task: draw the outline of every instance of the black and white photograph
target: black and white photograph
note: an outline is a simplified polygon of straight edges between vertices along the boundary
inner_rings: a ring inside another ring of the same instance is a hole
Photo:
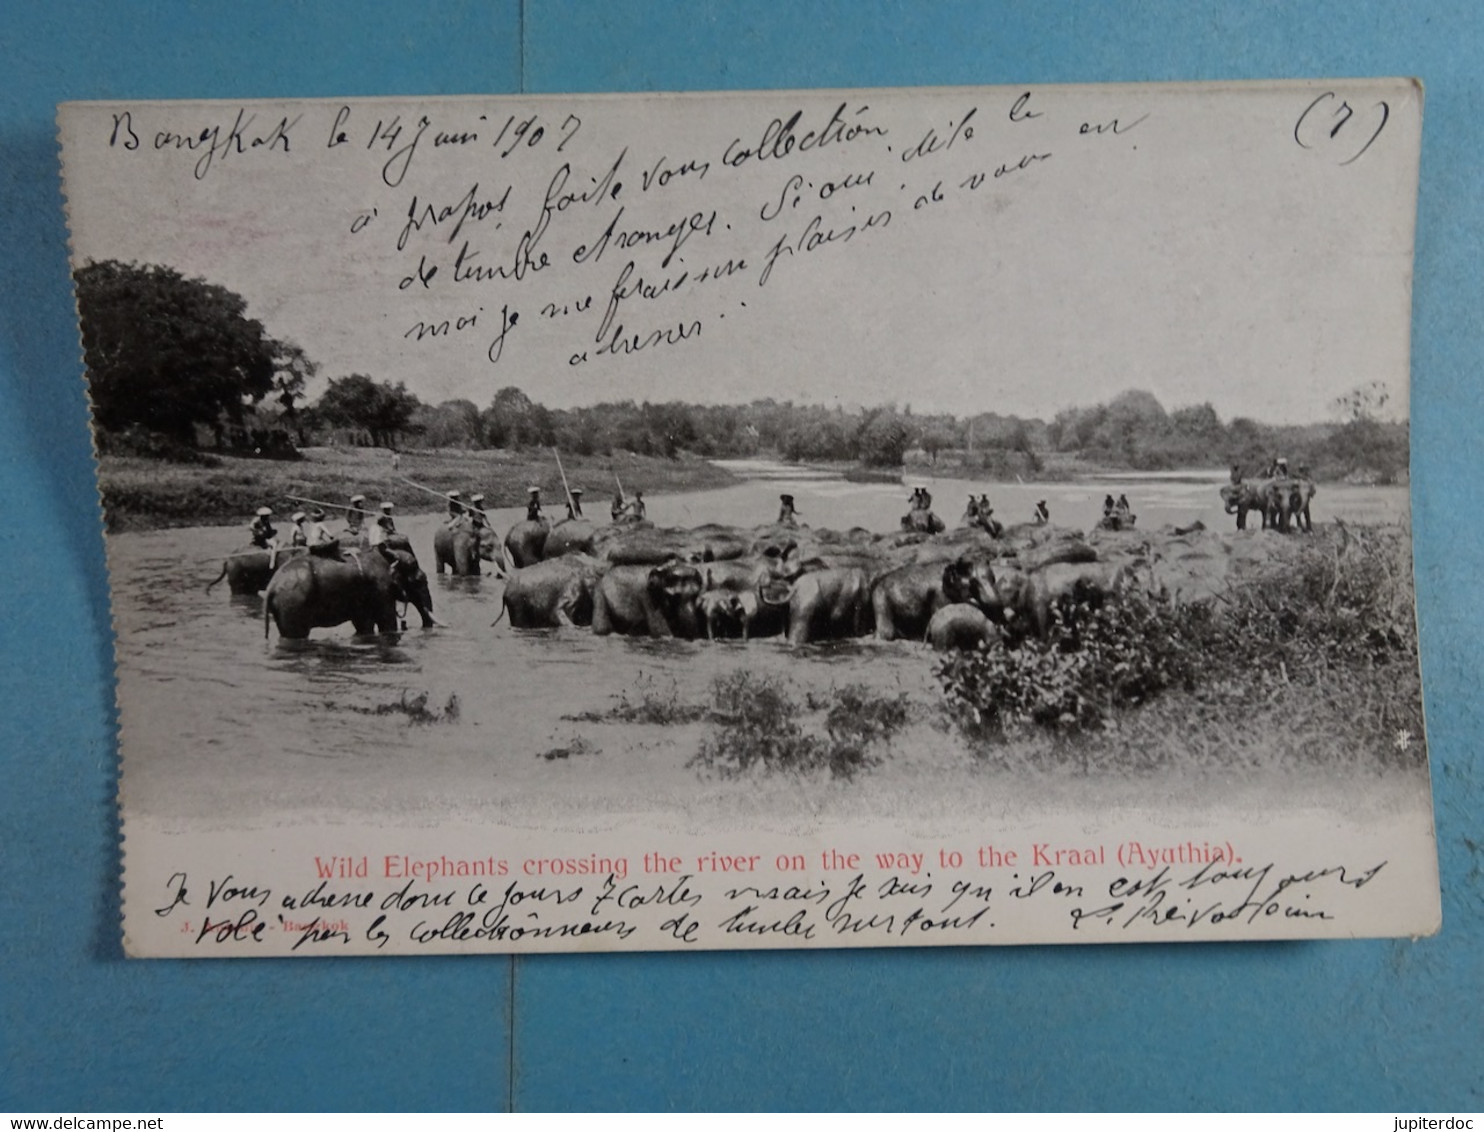
[[[81,346],[92,411],[116,639],[125,949],[139,957],[903,946],[1417,936],[1437,930],[1440,912],[1412,574],[1409,422],[1411,285],[1423,94],[1410,80],[63,105],[58,122]]]

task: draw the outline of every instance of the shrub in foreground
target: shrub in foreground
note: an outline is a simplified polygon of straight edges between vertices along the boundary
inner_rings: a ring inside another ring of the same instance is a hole
[[[1059,610],[1047,640],[1027,640],[1018,647],[949,656],[936,669],[952,717],[970,738],[991,743],[1037,731],[1058,736],[1137,729],[1139,710],[1159,700],[1159,717],[1177,724],[1183,745],[1204,733],[1228,747],[1239,744],[1244,717],[1282,703],[1291,717],[1282,740],[1308,727],[1317,736],[1344,734],[1329,749],[1360,743],[1374,750],[1396,736],[1400,756],[1382,761],[1410,762],[1423,752],[1417,644],[1405,540],[1399,528],[1347,528],[1339,523],[1251,576],[1237,580],[1215,601],[1178,604],[1137,590],[1096,609],[1081,605]],[[1259,744],[1283,746],[1272,737],[1258,736]],[[1328,721],[1325,727],[1309,726],[1320,715]]]
[[[823,736],[805,730],[799,721],[800,705],[787,694],[780,680],[742,670],[715,679],[711,715],[717,725],[688,764],[730,778],[750,771],[809,773],[826,770],[834,777],[849,778],[881,761],[876,749],[907,722],[908,708],[905,694],[885,699],[856,684],[834,691],[825,715]],[[811,696],[808,708],[823,706]]]

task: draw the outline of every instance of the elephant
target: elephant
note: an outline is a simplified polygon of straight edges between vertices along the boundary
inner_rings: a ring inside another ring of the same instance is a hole
[[[1245,530],[1248,513],[1255,510],[1261,514],[1262,529],[1268,529],[1270,517],[1274,516],[1277,506],[1277,496],[1274,479],[1264,479],[1222,485],[1220,493],[1227,514],[1237,514],[1237,530]]]
[[[1307,533],[1312,533],[1312,520],[1310,516],[1310,503],[1315,493],[1315,486],[1312,480],[1299,478],[1275,481],[1273,492],[1274,508],[1277,518],[1277,527],[1287,533],[1292,527]]]
[[[504,591],[502,613],[508,613],[511,626],[515,628],[549,628],[567,625],[587,626],[593,624],[594,594],[605,567],[603,563],[588,555],[570,554],[516,570],[510,575]]]
[[[1054,563],[1085,563],[1099,560],[1099,549],[1091,545],[1078,534],[1067,537],[1058,538],[1020,549],[1016,556],[1021,569],[1032,571]],[[1129,540],[1103,537],[1100,541],[1100,545],[1120,546]]]
[[[1025,586],[1001,585],[1002,596],[1007,590],[1043,640],[1050,632],[1053,608],[1083,603],[1094,608],[1101,605],[1108,597],[1117,595],[1134,576],[1128,567],[1117,563],[1098,562],[1094,563],[1054,563],[1025,575]]]
[[[783,565],[777,560],[764,558],[732,560],[706,563],[700,566],[705,582],[705,589],[709,591],[718,589],[736,592],[750,591],[780,575]]]
[[[725,588],[709,589],[703,592],[698,600],[700,616],[705,626],[708,639],[739,637],[743,640],[780,635],[786,632],[788,625],[788,605],[764,602],[759,589],[737,590]]]
[[[711,640],[734,637],[749,638],[748,612],[743,602],[741,592],[729,589],[706,589],[697,598],[698,616],[705,629],[706,638]],[[754,604],[753,615],[757,611]]]
[[[399,630],[397,603],[404,600],[417,608],[425,628],[432,627],[432,601],[426,576],[409,550],[347,550],[341,559],[312,554],[295,557],[278,569],[269,585],[264,603],[264,631],[267,638],[270,620],[276,624],[282,639],[306,639],[313,628],[333,627],[350,620],[358,635]]]
[[[949,601],[944,594],[945,564],[940,560],[901,566],[880,576],[872,586],[870,600],[873,611],[876,637],[883,640],[906,639],[921,640],[934,613]]]
[[[585,519],[563,519],[552,526],[541,551],[541,557],[545,560],[555,559],[568,554],[594,555],[598,527],[592,521]]]
[[[527,519],[517,523],[507,533],[504,544],[511,563],[516,568],[523,568],[541,561],[544,548],[552,526],[546,519],[534,520]]]
[[[915,508],[901,518],[901,527],[903,531],[931,534],[942,533],[946,528],[945,522],[930,510]]]
[[[782,605],[762,603],[760,590],[783,577],[778,559],[763,558],[708,563],[702,567],[705,587],[699,601],[700,615],[709,637],[736,636],[746,639],[783,633],[787,626],[786,611]]]
[[[699,528],[694,531],[681,528],[661,529],[648,526],[641,528],[626,525],[607,529],[597,541],[599,556],[616,565],[660,565],[675,559],[696,563],[740,559],[748,554],[750,540],[725,528]]]
[[[870,584],[867,574],[859,568],[843,567],[810,571],[803,574],[790,584],[780,581],[763,584],[757,591],[762,605],[759,616],[770,607],[774,610],[787,609],[787,637],[791,645],[804,645],[815,641],[856,637],[869,633],[871,626]]]
[[[944,606],[934,613],[926,632],[926,641],[937,651],[961,650],[965,651],[994,645],[1002,640],[1000,631],[976,605],[968,603],[955,603]]]
[[[270,565],[270,552],[252,544],[233,552],[224,560],[221,572],[206,588],[207,593],[225,578],[228,583],[230,592],[235,595],[255,595],[267,587],[277,567],[289,559],[306,553],[303,547],[288,547],[279,549],[272,557]]]
[[[480,562],[494,560],[498,544],[495,532],[486,525],[476,525],[465,518],[455,523],[440,525],[434,535],[434,551],[437,573],[442,575],[447,567],[455,576],[481,575]]]
[[[994,625],[1018,627],[1015,623],[1019,613],[1019,602],[1024,576],[1020,571],[1002,569],[997,576],[988,558],[963,556],[941,567],[941,609],[964,604],[972,605]]]
[[[725,525],[707,523],[690,530],[689,546],[692,553],[699,552],[701,562],[733,561],[750,556],[754,533]]]
[[[595,635],[621,634],[694,639],[701,634],[698,600],[705,586],[702,574],[693,564],[672,561],[658,566],[620,565],[609,568],[598,583],[594,595],[592,630]]]

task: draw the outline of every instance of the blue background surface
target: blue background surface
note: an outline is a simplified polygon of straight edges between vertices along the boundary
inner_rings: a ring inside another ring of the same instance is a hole
[[[0,524],[6,614],[0,634],[0,1108],[67,1110],[695,1107],[1478,1109],[1484,1106],[1484,798],[1480,778],[1481,564],[1481,412],[1484,310],[1484,7],[1473,3],[1121,3],[518,3],[96,3],[12,5],[0,27]],[[1269,78],[1418,74],[1427,85],[1414,307],[1412,434],[1417,579],[1444,905],[1443,933],[1417,942],[980,949],[854,953],[228,962],[124,962],[118,942],[115,743],[107,594],[57,178],[53,106],[64,99],[306,96]]]

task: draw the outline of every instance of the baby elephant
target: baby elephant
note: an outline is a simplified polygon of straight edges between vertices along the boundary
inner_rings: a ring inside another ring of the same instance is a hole
[[[966,650],[991,647],[1001,642],[1001,632],[975,604],[957,603],[944,606],[934,613],[927,628],[925,640],[937,651]]]

